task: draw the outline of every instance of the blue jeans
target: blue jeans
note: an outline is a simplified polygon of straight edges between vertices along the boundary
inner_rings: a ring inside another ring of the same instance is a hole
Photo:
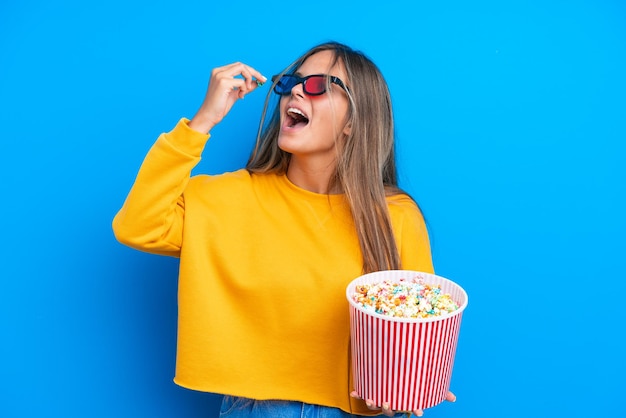
[[[265,418],[269,417],[274,418],[345,418],[364,417],[348,413],[336,408],[293,401],[275,400],[266,400],[260,401],[241,397],[237,397],[225,395],[223,398],[220,411],[220,418]],[[406,417],[407,415],[403,413],[397,413],[395,417]]]

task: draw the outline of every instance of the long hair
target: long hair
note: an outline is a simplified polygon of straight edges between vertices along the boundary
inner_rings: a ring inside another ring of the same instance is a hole
[[[363,272],[402,268],[400,258],[393,232],[386,200],[387,195],[403,193],[398,187],[395,159],[393,111],[388,87],[378,67],[363,53],[336,42],[327,42],[311,49],[285,69],[281,74],[296,71],[308,57],[322,51],[333,51],[334,58],[331,67],[341,61],[347,73],[349,108],[348,121],[351,131],[338,148],[337,164],[329,185],[329,190],[338,190],[344,193],[352,214],[363,258]],[[265,123],[271,90],[265,101],[255,147],[245,168],[252,173],[270,173],[285,174],[289,164],[290,154],[280,149],[277,144],[280,127],[280,111],[278,102],[269,121]]]

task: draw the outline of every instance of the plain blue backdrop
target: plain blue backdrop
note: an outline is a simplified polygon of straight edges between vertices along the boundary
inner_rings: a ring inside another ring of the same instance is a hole
[[[0,363],[0,417],[215,417],[219,396],[181,389],[172,382],[175,363],[177,260],[140,253],[116,243],[110,225],[132,183],[143,157],[159,133],[170,130],[181,116],[191,117],[203,99],[211,68],[242,60],[270,76],[313,45],[333,38],[363,50],[379,64],[390,85],[395,108],[401,183],[419,202],[428,218],[437,273],[461,283],[471,298],[462,326],[452,384],[459,401],[426,410],[427,417],[624,417],[625,361],[624,333],[626,129],[626,5],[618,0],[557,1],[315,2],[211,2],[110,0],[105,2],[9,0],[0,4],[0,212],[4,237],[0,242]],[[241,101],[216,130],[196,171],[214,173],[242,167],[254,140],[265,90]]]

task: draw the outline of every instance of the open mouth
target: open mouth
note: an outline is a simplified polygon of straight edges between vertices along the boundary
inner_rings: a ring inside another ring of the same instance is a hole
[[[287,126],[291,128],[298,127],[303,127],[307,125],[309,121],[308,117],[300,110],[296,108],[288,108],[286,112],[287,116]]]

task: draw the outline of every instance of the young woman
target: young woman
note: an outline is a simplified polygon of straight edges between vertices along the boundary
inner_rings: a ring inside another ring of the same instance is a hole
[[[394,147],[394,126],[389,90],[379,70],[365,55],[341,44],[331,42],[314,47],[272,80],[272,91],[268,94],[256,144],[245,169],[214,176],[200,175],[190,177],[190,172],[199,161],[210,130],[224,118],[235,103],[258,88],[267,78],[248,64],[236,63],[213,70],[204,102],[192,120],[182,119],[171,132],[162,134],[146,156],[131,191],[112,224],[118,241],[134,248],[158,254],[180,257],[178,347],[175,383],[191,389],[225,394],[220,416],[243,417],[316,415],[324,418],[379,414],[394,415],[386,405],[375,405],[352,392],[349,350],[349,317],[344,288],[358,275],[378,270],[401,268],[429,272],[433,271],[427,230],[417,204],[397,187]],[[267,123],[264,122],[271,94],[281,97]]]

